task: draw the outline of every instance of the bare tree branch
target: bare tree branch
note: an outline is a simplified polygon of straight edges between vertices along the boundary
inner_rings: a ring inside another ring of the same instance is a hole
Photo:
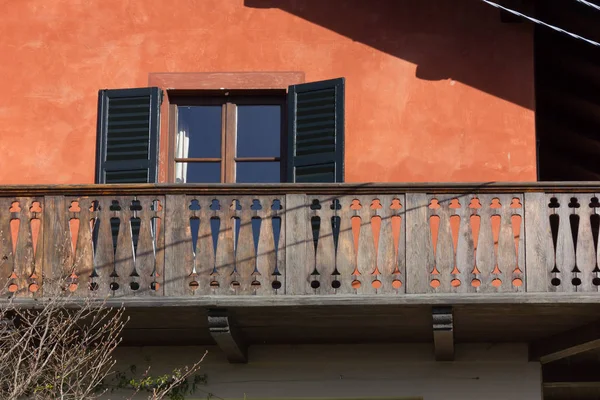
[[[0,302],[0,399],[15,400],[26,399],[41,400],[91,400],[100,398],[111,386],[107,384],[115,366],[114,351],[121,342],[121,334],[128,320],[124,316],[124,308],[111,308],[93,298],[77,298],[77,307],[67,306],[71,296],[69,292],[58,290],[58,294],[45,291],[42,301],[35,308],[20,308],[10,300]],[[192,366],[174,370],[169,374],[152,377],[148,367],[140,380],[131,379],[116,388],[133,390],[132,397],[143,392],[148,393],[148,399],[159,400],[166,398],[173,399],[183,399],[185,394],[193,392],[196,384],[202,381],[202,377],[195,375],[205,357],[205,352],[201,359]],[[61,285],[48,284],[44,287],[61,287]]]

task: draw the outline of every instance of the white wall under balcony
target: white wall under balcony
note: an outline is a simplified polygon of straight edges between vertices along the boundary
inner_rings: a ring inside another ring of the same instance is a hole
[[[252,346],[249,350],[249,363],[245,365],[228,363],[223,353],[216,347],[132,347],[119,349],[117,356],[121,369],[136,364],[139,370],[150,364],[154,375],[187,364],[191,364],[209,350],[200,372],[207,375],[208,383],[191,398],[204,400],[211,392],[215,399],[298,398],[361,398],[368,399],[380,397],[434,400],[461,400],[472,399],[499,400],[542,399],[541,370],[539,363],[528,362],[526,344],[491,344],[457,345],[455,362],[434,362],[432,346],[424,344],[383,345],[306,345]],[[106,398],[121,399],[114,393]]]

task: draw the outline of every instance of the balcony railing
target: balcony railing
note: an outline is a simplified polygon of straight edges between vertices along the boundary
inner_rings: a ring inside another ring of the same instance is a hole
[[[600,226],[600,185],[583,183],[579,184],[398,185],[374,184],[215,186],[151,185],[37,186],[3,187],[0,202],[0,286],[3,297],[39,297],[53,284],[76,296],[123,297],[155,296],[316,295],[372,295],[401,296],[405,294],[467,293],[578,292],[597,292],[599,288],[598,241]]]

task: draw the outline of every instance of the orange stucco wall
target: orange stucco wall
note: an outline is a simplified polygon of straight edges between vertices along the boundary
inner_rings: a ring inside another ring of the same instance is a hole
[[[533,57],[531,28],[524,24],[502,24],[497,11],[476,0],[451,1],[441,0],[183,0],[159,1],[119,0],[10,0],[1,2],[0,71],[0,183],[92,183],[94,178],[97,89],[147,86],[149,72],[304,71],[308,81],[346,76],[346,180],[350,182],[371,181],[486,181],[535,180],[535,140],[533,106]]]

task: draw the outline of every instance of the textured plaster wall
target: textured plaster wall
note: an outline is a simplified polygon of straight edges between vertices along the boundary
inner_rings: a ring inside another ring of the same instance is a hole
[[[114,0],[5,0],[0,2],[0,55],[0,183],[93,183],[94,169],[97,89],[146,86],[150,72],[305,71],[307,82],[343,76],[347,78],[346,139],[346,180],[350,182],[371,181],[486,181],[531,180],[536,179],[533,102],[532,31],[526,24],[502,24],[497,11],[478,1],[396,0],[182,0],[160,1]]]
[[[250,346],[248,365],[229,364],[217,347],[168,347],[122,348],[118,352],[119,367],[126,368],[133,364],[143,370],[150,364],[154,374],[169,371],[176,367],[192,363],[201,357],[205,350],[209,351],[200,372],[207,375],[209,385],[200,387],[193,398],[206,398],[208,392],[221,399],[286,398],[371,398],[386,397],[434,400],[541,400],[541,369],[539,363],[527,362],[527,345],[513,344],[457,345],[456,362],[434,362],[431,345],[384,345]],[[114,394],[106,398],[116,399],[125,398],[125,394]]]

